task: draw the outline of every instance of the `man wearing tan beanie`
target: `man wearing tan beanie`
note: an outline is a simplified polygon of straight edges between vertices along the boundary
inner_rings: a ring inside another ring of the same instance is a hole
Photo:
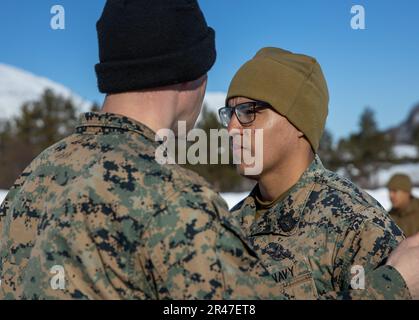
[[[314,58],[276,48],[263,48],[255,56],[241,67],[234,77],[230,85],[225,107],[219,110],[220,120],[228,129],[233,138],[233,153],[241,156],[247,151],[254,155],[257,142],[263,146],[262,173],[248,177],[257,181],[257,185],[246,198],[232,209],[230,219],[239,223],[245,235],[245,241],[261,260],[288,298],[306,299],[329,298],[358,298],[409,299],[410,295],[403,280],[393,267],[385,264],[390,253],[404,238],[403,233],[376,200],[350,181],[324,168],[317,152],[327,116],[329,95],[326,82],[320,66]],[[246,129],[250,129],[253,142],[250,149],[244,144],[235,144],[237,136],[243,137]],[[249,165],[243,161],[237,167],[240,174],[244,175]],[[263,141],[257,141],[254,134],[257,129],[263,129]],[[384,290],[377,292],[373,287],[384,285]]]
[[[387,185],[389,191],[390,199],[392,203],[392,208],[389,213],[396,223],[404,232],[407,237],[419,232],[419,200],[412,195],[412,181],[407,175],[401,174],[396,174],[392,176]]]

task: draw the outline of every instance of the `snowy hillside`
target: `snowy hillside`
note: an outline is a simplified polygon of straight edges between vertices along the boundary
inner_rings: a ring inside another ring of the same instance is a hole
[[[226,93],[220,92],[207,92],[203,103],[207,105],[209,110],[216,112],[218,115],[218,109],[224,106],[225,105]]]
[[[80,107],[81,112],[88,111],[93,103],[82,98],[71,90],[60,84],[43,77],[38,76],[29,72],[16,67],[0,63],[0,118],[9,119],[14,116],[18,115],[21,105],[26,102],[38,99],[47,88],[52,90],[57,94],[67,98],[71,98],[76,105]],[[208,92],[205,97],[204,102],[210,110],[215,112],[224,105],[226,94],[222,92]]]
[[[372,176],[372,180],[376,182],[376,184],[382,186],[386,185],[389,180],[390,180],[391,176],[397,173],[401,173],[410,176],[411,180],[415,185],[419,185],[419,163],[409,163],[407,164],[394,165],[387,169],[383,169],[379,170]]]
[[[51,89],[53,92],[65,98],[71,98],[76,105],[80,107],[80,111],[86,111],[90,109],[92,103],[82,98],[64,86],[54,82],[46,78],[40,77],[31,73],[18,68],[0,63],[0,118],[4,118],[8,119],[18,114],[22,104],[26,102],[38,99],[47,88]]]
[[[3,190],[0,190],[0,203],[3,202],[3,201],[7,194],[7,191]]]
[[[418,151],[418,147],[414,145],[402,144],[398,144],[393,147],[393,152],[397,159],[401,159],[406,158],[413,159],[418,157],[419,155]]]

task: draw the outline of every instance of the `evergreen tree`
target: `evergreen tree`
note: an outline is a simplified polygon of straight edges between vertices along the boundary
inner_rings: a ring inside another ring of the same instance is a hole
[[[9,189],[17,177],[41,151],[65,137],[71,134],[74,130],[76,122],[76,108],[72,101],[56,95],[50,90],[46,90],[42,95],[39,100],[26,103],[22,105],[20,114],[14,120],[3,125],[0,131],[0,189]]]
[[[336,151],[334,145],[333,136],[331,132],[327,129],[325,129],[325,130],[320,141],[318,152],[318,154],[320,157],[325,167],[331,170],[336,170],[339,166],[340,165],[339,160],[336,154]]]
[[[385,163],[394,159],[392,151],[393,143],[392,139],[386,134],[380,131],[377,125],[374,112],[370,108],[366,108],[360,117],[359,128],[358,132],[350,135],[348,139],[343,139],[339,142],[338,149],[338,153],[340,156],[340,160],[344,163],[353,165],[355,170],[350,171],[351,178],[355,180],[365,187],[371,186],[371,174]]]
[[[99,112],[101,110],[101,106],[96,102],[94,102],[91,107],[90,112]]]
[[[20,116],[15,119],[17,135],[21,141],[32,146],[35,152],[39,152],[49,146],[67,136],[73,132],[77,119],[76,115],[77,111],[72,101],[55,95],[52,91],[47,89],[38,101],[27,103],[23,105]]]

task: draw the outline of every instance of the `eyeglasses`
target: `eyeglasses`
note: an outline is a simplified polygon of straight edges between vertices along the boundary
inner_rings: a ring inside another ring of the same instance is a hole
[[[224,127],[228,127],[234,112],[241,125],[247,125],[251,123],[255,120],[257,111],[259,109],[272,107],[268,103],[260,101],[251,101],[253,102],[248,102],[240,104],[234,107],[226,106],[222,108],[218,111],[221,122]]]

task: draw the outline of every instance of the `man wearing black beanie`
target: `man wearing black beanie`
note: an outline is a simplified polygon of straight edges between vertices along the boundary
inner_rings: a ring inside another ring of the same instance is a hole
[[[96,67],[99,89],[107,95],[101,112],[83,114],[75,133],[44,151],[24,172],[6,198],[1,208],[1,225],[5,225],[1,243],[2,260],[0,298],[53,299],[195,299],[266,298],[280,296],[278,286],[242,243],[234,226],[227,223],[223,216],[228,215],[227,205],[202,177],[177,165],[160,165],[154,158],[159,144],[154,137],[161,128],[176,130],[179,121],[185,121],[188,128],[193,126],[199,114],[205,91],[208,71],[216,59],[214,30],[208,27],[196,0],[108,0],[97,24],[100,62]]]
[[[197,2],[192,0],[108,0],[102,15],[97,24],[100,61],[96,68],[100,91],[107,94],[102,112],[83,114],[75,133],[42,152],[22,173],[0,207],[0,280],[0,299],[199,299],[298,298],[281,283],[276,283],[270,272],[277,272],[262,265],[250,248],[243,244],[241,226],[229,220],[227,205],[201,177],[176,165],[160,165],[154,157],[158,145],[154,133],[163,128],[175,130],[179,121],[184,120],[190,129],[195,122],[204,98],[207,72],[215,61],[214,31],[208,27]]]
[[[205,75],[215,62],[216,56],[214,30],[207,26],[205,19],[196,1],[186,0],[169,1],[165,0],[112,0],[107,2],[102,15],[97,23],[100,63],[96,65],[99,89],[103,93],[109,94],[143,90],[193,81]]]

